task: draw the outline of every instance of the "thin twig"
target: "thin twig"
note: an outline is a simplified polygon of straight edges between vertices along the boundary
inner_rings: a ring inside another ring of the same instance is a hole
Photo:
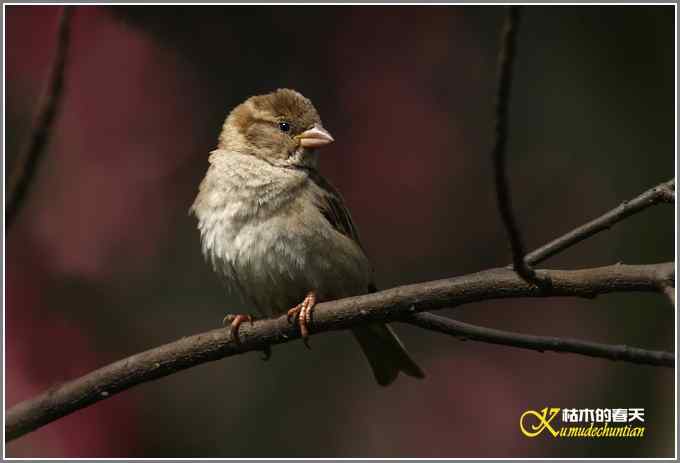
[[[675,288],[671,285],[665,285],[664,288],[664,292],[673,306],[675,306]]]
[[[20,208],[28,194],[30,185],[36,174],[42,155],[49,140],[54,121],[59,110],[62,99],[70,38],[70,26],[73,10],[71,6],[63,6],[59,21],[59,26],[55,56],[50,73],[48,84],[42,103],[35,120],[31,136],[25,148],[15,162],[13,170],[8,179],[5,224],[5,228],[8,229],[16,217]]]
[[[319,304],[315,308],[312,327],[314,333],[352,328],[366,323],[399,321],[418,312],[433,310],[486,300],[504,298],[559,296],[590,297],[611,292],[658,291],[658,285],[674,281],[674,264],[669,262],[655,265],[620,265],[572,271],[556,270],[537,270],[540,278],[550,278],[552,285],[544,289],[526,282],[510,269],[494,269],[454,278],[398,287],[383,291]],[[6,414],[5,434],[7,442],[55,420],[139,384],[160,378],[203,363],[251,351],[262,351],[273,345],[289,342],[300,337],[299,330],[282,316],[276,319],[265,319],[241,326],[239,335],[240,343],[234,343],[227,329],[218,329],[185,338],[135,355],[101,368],[75,380],[57,386],[38,396],[15,405]]]
[[[550,351],[565,353],[573,353],[612,360],[641,364],[670,367],[674,367],[674,355],[668,352],[647,350],[623,345],[618,346],[573,339],[517,333],[477,326],[429,313],[420,313],[403,319],[408,323],[422,328],[447,334],[455,337],[494,344],[533,350],[541,352]]]
[[[519,228],[513,212],[509,184],[506,171],[506,152],[508,127],[508,111],[512,78],[512,71],[515,54],[516,35],[520,16],[520,6],[509,6],[507,12],[498,63],[499,68],[496,107],[495,141],[492,154],[497,201],[499,212],[507,232],[512,252],[513,268],[524,280],[537,284],[541,283],[536,277],[535,272],[524,260],[525,248]]]
[[[661,291],[668,299],[671,304],[671,305],[675,307],[675,289],[673,285],[671,284],[663,284],[663,283],[660,285]]]
[[[528,254],[524,260],[531,265],[535,265],[580,242],[602,231],[610,228],[616,223],[649,207],[662,203],[674,203],[675,180],[672,179],[648,190],[631,200],[625,202],[601,216],[583,225],[578,227]]]

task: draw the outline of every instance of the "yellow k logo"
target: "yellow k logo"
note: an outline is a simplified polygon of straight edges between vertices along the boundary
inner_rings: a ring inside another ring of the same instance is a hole
[[[546,428],[556,438],[559,432],[551,427],[550,423],[560,411],[560,408],[552,408],[548,409],[547,407],[541,410],[541,413],[533,410],[529,410],[523,413],[520,418],[520,428],[523,434],[529,437],[535,437],[541,433]],[[530,425],[531,432],[525,428],[524,421],[527,416],[534,417],[539,421]]]

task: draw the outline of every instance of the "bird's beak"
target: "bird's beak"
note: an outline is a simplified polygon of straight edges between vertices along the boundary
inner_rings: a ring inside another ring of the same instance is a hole
[[[317,148],[332,143],[334,140],[330,133],[321,127],[315,125],[314,127],[296,136],[301,146],[307,148]]]

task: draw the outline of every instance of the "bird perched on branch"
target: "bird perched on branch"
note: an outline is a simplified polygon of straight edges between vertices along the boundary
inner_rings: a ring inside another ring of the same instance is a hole
[[[297,322],[306,345],[311,323],[311,314],[316,302],[336,299],[375,291],[371,266],[359,240],[359,236],[340,194],[318,172],[318,149],[334,141],[328,131],[324,129],[318,112],[309,100],[294,90],[280,89],[268,94],[251,97],[232,111],[224,123],[217,148],[209,157],[210,165],[191,209],[197,218],[204,254],[215,270],[224,276],[230,287],[263,316],[277,316],[287,313],[290,320]],[[378,384],[386,385],[394,381],[400,371],[415,377],[424,378],[423,371],[411,358],[392,330],[385,324],[372,324],[352,330],[371,366]],[[225,316],[237,343],[239,326],[245,321],[252,321],[250,315]]]

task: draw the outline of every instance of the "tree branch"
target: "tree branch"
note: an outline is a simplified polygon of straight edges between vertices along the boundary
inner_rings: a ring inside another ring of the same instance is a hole
[[[8,179],[5,224],[7,230],[13,222],[21,206],[29,191],[30,184],[35,176],[43,152],[49,140],[54,121],[59,109],[62,98],[70,37],[70,24],[73,11],[70,6],[63,6],[60,18],[55,58],[51,68],[48,86],[34,124],[31,137],[25,148],[16,160],[11,174]]]
[[[662,283],[660,286],[660,290],[668,299],[672,306],[675,306],[675,289],[673,285],[669,283]]]
[[[580,242],[602,231],[610,228],[616,223],[649,207],[662,203],[673,203],[675,198],[675,180],[672,179],[648,190],[631,200],[625,201],[617,207],[609,211],[603,215],[583,225],[576,228],[541,247],[527,255],[524,260],[530,264],[535,265]]]
[[[537,270],[539,278],[550,278],[552,285],[542,289],[526,282],[510,269],[494,269],[458,277],[398,287],[375,293],[317,304],[313,316],[312,330],[316,333],[334,330],[342,330],[377,321],[386,322],[399,321],[417,312],[433,310],[485,300],[505,298],[563,296],[591,298],[604,293],[638,291],[658,291],[658,285],[673,282],[675,272],[673,262],[654,265],[618,265],[573,271],[555,270]],[[139,384],[163,377],[200,364],[251,351],[265,350],[269,346],[289,342],[300,337],[297,326],[287,323],[286,316],[275,319],[268,319],[241,326],[240,343],[234,343],[227,329],[218,329],[188,337],[132,356],[99,369],[77,379],[57,386],[38,396],[15,405],[6,414],[5,434],[8,442],[57,419]]]
[[[525,249],[521,234],[513,212],[509,183],[506,171],[506,155],[508,116],[508,111],[512,79],[512,68],[514,64],[516,36],[520,15],[520,6],[509,6],[507,10],[501,46],[498,59],[498,85],[496,101],[496,111],[495,140],[492,155],[498,208],[510,242],[514,269],[524,280],[538,285],[542,283],[537,279],[534,271],[524,259]]]
[[[429,313],[422,313],[406,317],[403,321],[422,328],[450,335],[459,338],[538,351],[540,352],[549,351],[580,354],[588,356],[633,363],[669,367],[674,367],[674,355],[668,352],[647,350],[623,345],[611,345],[573,339],[517,333],[478,326]]]
[[[459,277],[400,287],[376,293],[323,303],[316,306],[312,327],[315,333],[346,329],[373,322],[405,322],[430,330],[484,342],[542,351],[568,352],[620,361],[670,367],[674,365],[673,353],[646,350],[632,347],[608,345],[578,340],[514,333],[477,326],[422,312],[486,300],[503,298],[564,296],[589,298],[610,292],[661,291],[674,303],[674,263],[634,266],[620,265],[573,271],[533,270],[531,266],[654,204],[674,201],[674,180],[666,182],[525,256],[525,248],[512,208],[506,169],[507,119],[519,8],[509,6],[499,59],[499,82],[496,107],[496,137],[493,153],[495,180],[499,210],[509,237],[515,270],[495,269]],[[300,337],[297,327],[288,323],[285,317],[258,321],[253,325],[243,325],[240,331],[241,343],[235,343],[227,329],[218,329],[185,338],[132,356],[55,387],[38,396],[15,405],[6,413],[5,440],[10,441],[53,421],[134,386],[163,377],[200,364],[251,351],[267,350],[272,345],[289,342]],[[8,185],[6,228],[12,223],[26,195],[46,144],[61,101],[70,31],[71,8],[64,7],[60,21],[57,51],[44,104],[39,112],[28,148],[18,159]],[[550,285],[540,285],[548,280]]]

